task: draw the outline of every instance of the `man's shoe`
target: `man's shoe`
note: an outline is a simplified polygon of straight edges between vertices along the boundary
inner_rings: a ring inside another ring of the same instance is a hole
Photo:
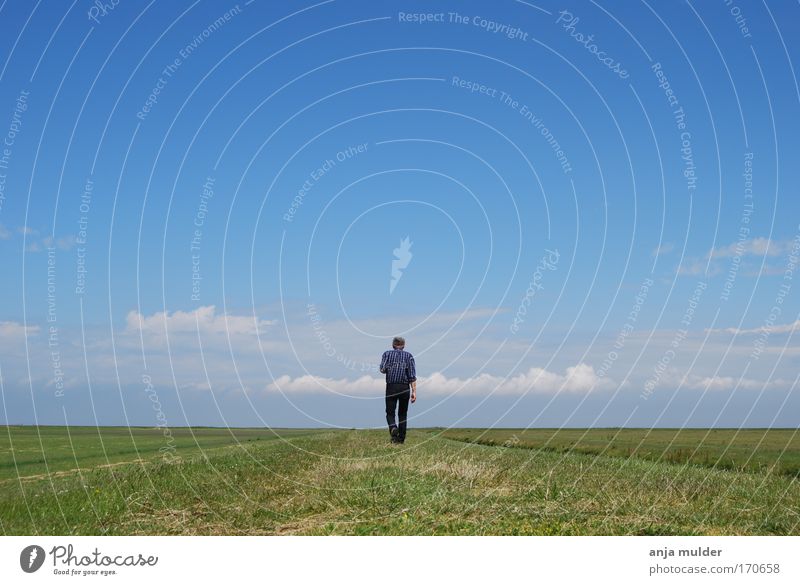
[[[399,429],[394,426],[390,428],[390,433],[392,442],[396,442],[398,441],[399,433]]]

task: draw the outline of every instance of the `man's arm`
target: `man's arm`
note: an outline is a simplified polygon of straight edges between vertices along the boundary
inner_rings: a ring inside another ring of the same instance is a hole
[[[385,351],[382,356],[381,363],[379,367],[379,372],[385,374],[386,372],[386,367],[387,355]]]
[[[409,378],[411,385],[411,395],[410,399],[413,404],[416,400],[416,376],[415,361],[412,355],[409,359],[408,370]]]

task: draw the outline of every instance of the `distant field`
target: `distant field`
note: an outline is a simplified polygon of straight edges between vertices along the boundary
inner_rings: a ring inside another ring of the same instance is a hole
[[[488,445],[503,445],[560,452],[573,452],[618,457],[633,457],[672,463],[699,465],[731,470],[773,473],[796,477],[800,472],[800,431],[791,429],[602,429],[450,429],[443,433],[447,438]]]
[[[184,428],[169,429],[167,436],[162,429],[135,427],[84,427],[44,426],[38,427],[0,426],[0,481],[78,469],[90,469],[99,466],[142,460],[167,459],[173,457],[190,457],[217,450],[255,441],[275,440],[280,436],[289,437],[316,431],[286,429],[278,430],[256,429]]]
[[[412,429],[405,446],[389,446],[387,432],[363,430],[174,429],[174,455],[163,457],[164,435],[152,429],[29,427],[0,427],[0,532],[7,534],[662,534],[800,534],[800,481],[789,472],[798,450],[791,431],[711,431],[660,431],[596,429],[592,431]],[[707,461],[692,454],[698,444],[708,456]],[[728,457],[732,463],[728,470],[714,462]],[[659,456],[676,449],[670,460]],[[50,474],[44,474],[45,457]]]

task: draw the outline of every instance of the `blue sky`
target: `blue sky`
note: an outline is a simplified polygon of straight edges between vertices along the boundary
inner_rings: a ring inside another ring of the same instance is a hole
[[[800,251],[799,152],[798,7],[789,3],[501,2],[123,2],[102,10],[90,2],[7,2],[0,9],[0,131],[6,141],[0,180],[0,368],[5,421],[12,423],[278,425],[380,426],[383,388],[375,364],[393,334],[405,334],[419,364],[421,400],[413,410],[414,425],[488,425],[797,426],[797,256]],[[392,261],[404,264],[392,291]]]

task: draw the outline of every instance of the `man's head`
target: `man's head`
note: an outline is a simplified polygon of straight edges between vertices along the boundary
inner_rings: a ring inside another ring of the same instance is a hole
[[[399,336],[395,336],[393,339],[392,343],[392,347],[395,349],[403,349],[405,345],[405,340],[403,337]]]

